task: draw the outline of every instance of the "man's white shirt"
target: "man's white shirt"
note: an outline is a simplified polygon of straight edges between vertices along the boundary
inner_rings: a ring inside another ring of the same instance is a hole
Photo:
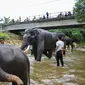
[[[62,47],[64,47],[64,42],[60,40],[56,42],[57,50],[58,51],[62,50]]]

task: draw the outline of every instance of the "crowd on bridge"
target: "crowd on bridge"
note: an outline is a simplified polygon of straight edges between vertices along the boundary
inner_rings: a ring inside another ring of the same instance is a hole
[[[22,23],[22,22],[26,23],[25,22],[35,21],[39,20],[37,21],[42,20],[47,20],[56,18],[57,19],[69,18],[74,17],[74,15],[72,11],[66,11],[64,12],[52,13],[46,12],[45,14],[34,16],[30,16],[23,19],[21,16],[16,20],[15,19],[11,19],[8,24]]]

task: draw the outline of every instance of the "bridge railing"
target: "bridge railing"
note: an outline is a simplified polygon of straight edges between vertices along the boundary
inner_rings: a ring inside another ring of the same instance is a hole
[[[62,12],[58,12],[52,13],[48,13],[48,18],[47,17],[47,15],[45,14],[36,15],[27,17],[22,17],[22,20],[20,21],[25,21],[23,20],[28,19],[30,21],[34,20],[45,19],[52,18],[62,17],[73,16],[73,11],[64,11]]]
[[[18,18],[16,22],[14,19],[10,20],[11,21],[7,24],[4,25],[11,25],[15,24],[26,23],[36,21],[41,21],[50,20],[55,18],[59,20],[60,19],[65,19],[71,17],[73,17],[74,16],[73,11],[65,11],[63,12],[58,12],[52,13],[48,13],[48,16],[45,14],[36,15],[27,17],[19,17],[19,20]]]

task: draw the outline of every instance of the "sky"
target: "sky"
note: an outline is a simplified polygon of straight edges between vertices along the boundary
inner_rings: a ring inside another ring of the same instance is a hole
[[[75,2],[75,0],[0,0],[0,18],[5,17],[3,16],[8,17],[10,16],[10,18],[18,18],[20,16],[24,18],[25,17],[36,15],[45,14],[47,12],[52,13],[64,11],[68,11],[72,10]]]

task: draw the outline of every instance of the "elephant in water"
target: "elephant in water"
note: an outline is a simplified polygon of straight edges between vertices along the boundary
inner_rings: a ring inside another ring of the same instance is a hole
[[[0,81],[3,82],[12,82],[12,85],[30,85],[30,65],[28,57],[24,54],[22,50],[14,46],[4,44],[0,44]]]
[[[64,38],[64,40],[66,44],[68,49],[70,49],[70,45],[71,47],[71,51],[73,51],[74,45],[73,43],[75,43],[79,44],[80,42],[80,40],[71,38]],[[66,48],[65,47],[65,49],[66,49]]]
[[[25,50],[23,49],[29,45],[32,45],[33,49],[32,48],[33,52],[33,55],[34,53],[35,60],[40,61],[41,61],[42,54],[44,54],[49,58],[53,57],[52,56],[52,52],[55,50],[56,44],[56,43],[58,36],[66,37],[65,36],[65,34],[61,33],[56,33],[50,32],[46,30],[38,28],[31,28],[33,29],[29,29],[25,30],[25,34],[23,36],[23,40],[21,48],[23,50]]]

